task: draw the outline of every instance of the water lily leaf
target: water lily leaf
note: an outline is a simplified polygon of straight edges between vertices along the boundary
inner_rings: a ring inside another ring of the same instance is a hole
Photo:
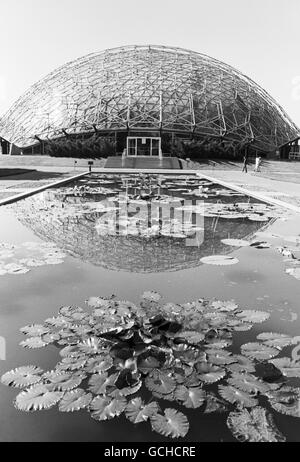
[[[191,344],[195,344],[196,345],[202,341],[203,339],[204,341],[205,335],[202,333],[201,333],[194,331],[182,331],[175,335],[174,339],[182,339]]]
[[[109,375],[106,373],[99,374],[99,373],[91,376],[89,382],[89,390],[95,394],[106,394],[108,389],[111,387],[114,387],[116,381],[118,376],[118,374],[113,374]]]
[[[227,425],[236,439],[243,442],[284,442],[286,439],[276,427],[273,416],[267,411],[259,406],[250,410],[244,409],[237,412],[231,412],[227,419]]]
[[[10,371],[1,376],[1,381],[4,385],[17,387],[18,388],[28,387],[37,383],[41,381],[41,375],[42,371],[39,367],[33,366],[23,366]]]
[[[277,348],[283,348],[292,344],[293,343],[293,339],[289,336],[285,334],[269,333],[262,333],[257,336],[257,339],[262,341],[265,345]]]
[[[160,301],[162,297],[161,296],[158,292],[154,291],[146,291],[142,294],[141,298],[144,300],[146,300],[152,302],[158,302]]]
[[[278,390],[274,390],[270,391],[266,394],[272,407],[279,413],[291,416],[300,418],[300,388],[295,388],[288,386],[283,386]]]
[[[254,343],[248,343],[241,346],[241,350],[242,354],[252,359],[255,359],[263,361],[269,359],[270,359],[278,355],[280,351],[276,348],[267,346],[263,344],[256,342],[252,342]]]
[[[215,349],[210,349],[210,348],[206,350],[206,353],[208,358],[208,362],[209,362],[215,365],[226,365],[235,362],[235,360],[231,353],[231,352],[225,350]]]
[[[269,361],[277,368],[278,368],[285,377],[296,377],[300,378],[300,361],[294,361],[291,359],[287,357],[282,357],[284,358],[277,358]]]
[[[53,371],[47,372],[43,375],[43,378],[51,383],[52,389],[62,391],[69,391],[73,389],[78,387],[81,383],[85,376],[81,374],[68,372],[57,371]]]
[[[149,356],[145,358],[138,362],[138,368],[142,373],[147,374],[151,372],[155,369],[156,369],[160,366],[160,362],[154,357],[153,356]]]
[[[30,336],[35,337],[41,336],[48,333],[49,332],[49,328],[46,328],[45,326],[38,324],[34,324],[32,325],[26,326],[20,329],[21,332],[25,334]]]
[[[19,265],[15,263],[11,263],[4,266],[3,269],[7,271],[8,274],[17,275],[21,274],[25,274],[29,272],[30,270],[30,269],[22,265]]]
[[[231,340],[216,340],[212,342],[207,342],[209,346],[209,348],[214,349],[223,349],[228,347],[233,344]]]
[[[221,242],[226,245],[240,247],[245,247],[250,245],[250,243],[248,241],[240,239],[222,239]]]
[[[270,318],[270,313],[261,311],[249,310],[244,310],[240,312],[235,315],[243,321],[243,322],[256,323],[261,323],[265,321]]]
[[[201,262],[205,264],[216,265],[221,266],[237,264],[239,261],[237,258],[228,256],[226,255],[211,255],[213,256],[204,257],[200,259]]]
[[[170,393],[166,394],[160,393],[161,392],[152,391],[152,396],[162,400],[172,401],[176,401],[175,395],[174,391]]]
[[[255,248],[258,249],[266,249],[271,247],[271,244],[267,242],[261,241],[256,241],[252,243],[251,242],[250,246]],[[258,221],[257,219],[256,221]]]
[[[138,397],[130,401],[127,405],[125,411],[126,418],[130,420],[133,423],[140,423],[148,420],[150,417],[159,412],[159,406],[155,401],[148,404],[144,404],[144,403],[140,397]]]
[[[112,303],[112,299],[109,299],[101,297],[91,297],[85,302],[89,305],[88,306],[95,308],[107,308],[111,307]]]
[[[84,367],[85,371],[93,374],[105,372],[109,370],[113,365],[113,358],[108,355],[97,355],[94,357],[89,359]]]
[[[15,400],[15,407],[19,410],[28,412],[37,410],[48,409],[52,407],[57,404],[62,397],[64,393],[56,391],[49,391],[48,387],[45,385],[36,384],[18,394]]]
[[[188,408],[192,408],[194,409],[198,408],[202,406],[205,400],[206,395],[204,391],[201,387],[196,388],[198,387],[187,388],[187,387],[183,385],[176,387],[175,394],[175,398],[179,401],[181,401],[184,406]]]
[[[68,345],[60,350],[59,353],[60,356],[64,358],[70,357],[72,358],[81,357],[82,355],[83,354],[79,351],[78,344],[74,345]]]
[[[217,397],[214,393],[210,392],[211,393],[206,393],[206,404],[204,412],[204,414],[208,414],[215,413],[215,412],[220,413],[227,412],[229,408],[228,404],[229,403],[224,400]]]
[[[171,377],[165,373],[160,371],[154,370],[146,377],[145,381],[145,385],[150,391],[154,391],[163,394],[168,394],[175,390],[176,386],[176,381]]]
[[[21,260],[20,259],[20,263],[27,265],[25,266],[34,267],[38,267],[43,266],[47,263],[45,262],[47,261],[38,259],[30,258]]]
[[[20,341],[20,346],[24,347],[22,348],[36,349],[45,347],[48,344],[40,337],[30,337],[25,340],[21,342]]]
[[[78,343],[78,349],[82,352],[88,355],[91,355],[98,354],[105,349],[103,339],[101,339],[94,337],[89,337],[88,339],[81,341],[83,342]]]
[[[211,306],[215,309],[222,312],[228,312],[235,311],[238,307],[238,305],[232,301],[215,301],[211,303]]]
[[[202,382],[207,383],[213,383],[217,382],[223,378],[226,374],[226,370],[222,369],[215,365],[205,362],[199,362],[197,363],[196,363],[195,367],[198,373],[197,375]]]
[[[233,327],[233,330],[239,332],[243,332],[251,330],[253,328],[253,324],[248,323],[244,322],[239,323],[241,324],[233,325],[233,322],[229,321],[228,324],[229,327]]]
[[[235,360],[235,363],[230,364],[226,366],[227,370],[231,371],[232,372],[255,372],[255,366],[252,360],[242,355],[233,355],[233,359]]]
[[[119,396],[127,396],[132,395],[138,392],[139,391],[142,385],[142,381],[139,381],[134,385],[122,388],[117,388],[112,390],[107,393],[110,396],[114,396],[112,397]]]
[[[127,403],[126,399],[123,397],[113,398],[98,396],[91,402],[90,408],[91,412],[91,417],[96,420],[102,421],[111,419],[122,414],[126,407]]]
[[[253,407],[257,405],[258,405],[258,400],[252,396],[248,393],[241,390],[231,385],[226,386],[222,385],[218,386],[219,393],[223,399],[224,398],[227,401],[233,404],[237,404],[242,406],[245,407]]]
[[[187,417],[182,413],[171,408],[166,408],[163,415],[157,414],[151,416],[151,426],[153,430],[167,437],[177,438],[181,437],[185,437],[189,430],[189,423]]]
[[[87,360],[86,356],[78,356],[74,357],[66,357],[62,359],[61,363],[59,363],[56,367],[56,369],[61,370],[69,370],[74,371],[83,369],[87,361]]]
[[[169,316],[170,315],[178,314],[182,312],[182,306],[174,303],[167,303],[163,305],[162,304],[161,311],[164,313]]]
[[[79,307],[69,306],[62,306],[59,311],[60,315],[64,316],[65,318],[70,317],[75,313],[83,313],[83,309]]]
[[[270,388],[270,385],[260,380],[252,374],[240,373],[233,373],[231,377],[226,381],[231,385],[243,391],[250,393],[255,393],[259,392],[263,394],[267,392]]]
[[[64,412],[71,412],[86,408],[90,403],[92,399],[92,393],[87,393],[82,389],[78,388],[71,391],[66,392],[61,400],[59,404],[59,411]]]
[[[60,315],[51,318],[47,318],[45,321],[45,324],[50,324],[51,326],[58,327],[70,327],[70,323],[64,318],[65,317]]]

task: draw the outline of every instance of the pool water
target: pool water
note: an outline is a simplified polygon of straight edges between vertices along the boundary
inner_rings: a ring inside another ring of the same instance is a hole
[[[24,337],[19,328],[36,323],[43,324],[45,319],[56,315],[60,307],[72,305],[85,307],[85,301],[92,296],[108,297],[115,293],[117,300],[128,300],[138,305],[142,293],[151,290],[160,293],[164,302],[184,303],[200,299],[233,300],[244,310],[260,310],[270,313],[269,319],[247,331],[234,333],[231,351],[238,354],[241,344],[254,341],[260,332],[272,332],[299,336],[299,305],[300,281],[286,273],[284,258],[274,247],[286,245],[285,236],[298,236],[300,220],[298,216],[292,215],[194,176],[179,176],[102,175],[92,174],[75,183],[49,190],[14,204],[0,209],[0,242],[14,244],[19,252],[18,257],[24,266],[32,249],[27,242],[52,243],[60,250],[59,262],[53,262],[53,248],[46,245],[48,264],[29,267],[30,271],[23,274],[4,274],[0,276],[1,310],[0,335],[6,340],[6,360],[0,362],[1,374],[22,365],[36,365],[45,370],[53,370],[60,359],[58,345],[52,345],[39,349],[26,349],[19,346]],[[152,431],[148,423],[133,425],[122,415],[111,420],[99,422],[91,419],[86,409],[71,413],[58,412],[57,407],[38,412],[21,412],[12,405],[18,390],[1,385],[0,400],[0,441],[168,441],[166,437]],[[190,429],[184,441],[236,441],[226,425],[226,414],[205,414],[200,409],[189,409],[161,400],[162,408],[173,407],[185,413],[190,421]],[[299,419],[273,411],[276,425],[289,441],[300,441]],[[270,248],[240,247],[223,243],[224,239],[272,242]],[[204,264],[202,258],[219,254],[239,261],[235,264],[221,265]],[[291,357],[293,346],[288,346],[279,355]],[[296,238],[292,244],[294,254],[298,257],[298,242]],[[291,379],[297,387],[299,379]],[[34,255],[35,261],[43,257]]]

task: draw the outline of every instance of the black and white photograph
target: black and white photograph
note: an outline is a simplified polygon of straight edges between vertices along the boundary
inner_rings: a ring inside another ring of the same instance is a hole
[[[99,443],[99,457],[143,460],[147,457],[200,457],[206,444],[228,443],[235,448],[250,443],[300,443],[300,0],[112,0],[0,0],[0,443]]]

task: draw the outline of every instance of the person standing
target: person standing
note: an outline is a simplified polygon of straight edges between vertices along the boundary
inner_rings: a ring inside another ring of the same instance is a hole
[[[255,162],[255,167],[254,172],[258,172],[261,170],[259,170],[261,162],[261,157],[256,157]]]
[[[247,173],[248,157],[247,153],[246,155],[245,153],[243,160],[243,167],[242,172],[243,172]]]

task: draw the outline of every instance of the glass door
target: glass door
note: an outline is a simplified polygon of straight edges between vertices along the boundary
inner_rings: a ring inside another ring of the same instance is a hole
[[[157,137],[127,137],[127,156],[161,156],[161,138]]]
[[[151,156],[159,156],[160,152],[160,139],[158,138],[152,138],[151,141]]]
[[[137,155],[140,156],[150,156],[151,154],[151,138],[146,138],[137,138]]]
[[[136,156],[137,154],[137,139],[135,138],[129,138],[128,136],[127,141],[127,155],[132,156]]]

